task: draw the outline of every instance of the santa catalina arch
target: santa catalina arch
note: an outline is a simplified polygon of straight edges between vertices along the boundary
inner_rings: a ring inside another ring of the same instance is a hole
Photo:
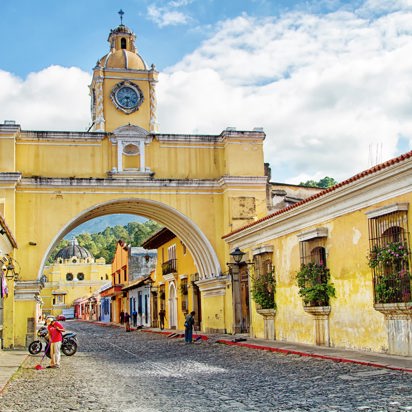
[[[4,302],[3,337],[4,347],[23,347],[32,338],[38,314],[37,296],[41,287],[40,279],[43,267],[51,250],[64,235],[79,224],[98,216],[115,213],[129,213],[143,216],[158,221],[167,227],[186,244],[193,257],[199,273],[199,283],[202,294],[204,330],[230,330],[232,325],[230,280],[221,275],[226,271],[227,245],[222,239],[223,235],[257,219],[266,213],[266,182],[263,157],[263,141],[265,136],[262,130],[240,131],[230,128],[216,135],[189,135],[157,133],[156,86],[158,74],[154,66],[148,67],[137,51],[134,32],[122,24],[109,33],[109,52],[96,63],[90,85],[92,126],[89,132],[30,131],[12,120],[0,125],[0,212],[17,242],[12,258],[19,264],[19,280],[9,284],[9,295],[14,297]],[[223,317],[216,313],[226,313]]]

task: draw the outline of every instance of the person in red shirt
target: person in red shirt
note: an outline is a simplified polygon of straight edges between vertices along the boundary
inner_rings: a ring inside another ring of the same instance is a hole
[[[50,353],[51,359],[50,366],[47,368],[60,368],[60,350],[62,342],[62,334],[65,330],[61,324],[54,319],[54,317],[47,317],[46,321],[49,334],[50,349]]]

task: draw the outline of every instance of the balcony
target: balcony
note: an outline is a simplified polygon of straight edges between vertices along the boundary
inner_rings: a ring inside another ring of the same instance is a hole
[[[172,259],[167,261],[162,264],[162,275],[165,276],[165,275],[177,273],[177,259]]]

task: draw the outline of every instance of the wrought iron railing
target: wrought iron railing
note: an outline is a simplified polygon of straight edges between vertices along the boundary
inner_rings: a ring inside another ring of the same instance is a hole
[[[177,271],[177,259],[172,259],[167,261],[162,264],[162,274],[165,275],[172,273],[176,273]]]

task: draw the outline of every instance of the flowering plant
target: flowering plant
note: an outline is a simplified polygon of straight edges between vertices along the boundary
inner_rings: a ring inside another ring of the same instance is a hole
[[[330,282],[330,270],[322,263],[310,262],[306,264],[302,264],[300,269],[297,274],[297,282],[299,289],[299,294],[303,299],[305,306],[329,306],[329,297],[335,297],[335,288]]]
[[[274,276],[274,271],[262,274],[253,278],[252,291],[251,289],[253,299],[256,303],[262,309],[275,309],[276,307],[275,301],[274,299],[276,283]]]
[[[383,246],[374,246],[371,250],[369,257],[369,266],[374,269],[380,265],[389,266],[395,264],[400,264],[408,262],[409,252],[408,247],[402,242],[390,242]]]

